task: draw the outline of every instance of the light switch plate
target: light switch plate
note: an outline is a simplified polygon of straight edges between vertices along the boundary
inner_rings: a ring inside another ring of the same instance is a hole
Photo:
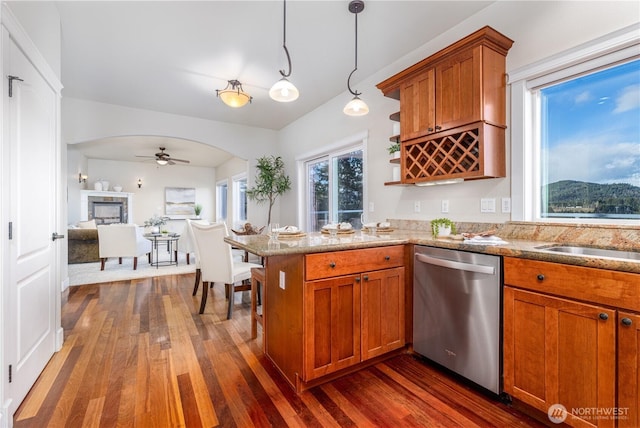
[[[484,213],[495,213],[496,211],[496,199],[494,198],[482,198],[481,201],[481,212]]]
[[[510,213],[511,211],[511,199],[507,197],[501,199],[501,209],[502,213]]]
[[[419,213],[421,210],[421,205],[420,201],[414,201],[414,211],[415,213]]]
[[[284,290],[285,288],[285,272],[283,271],[279,271],[279,287]]]
[[[369,212],[374,212],[374,202],[369,202]]]
[[[441,203],[441,212],[444,213],[448,213],[449,211],[449,200],[442,200]]]

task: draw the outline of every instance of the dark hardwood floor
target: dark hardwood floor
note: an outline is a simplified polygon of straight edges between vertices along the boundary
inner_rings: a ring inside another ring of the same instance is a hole
[[[444,427],[481,427],[544,426],[512,408],[461,384],[408,354],[404,354],[297,395],[284,381],[262,353],[261,336],[251,341],[248,296],[236,295],[237,306],[232,320],[227,320],[223,287],[218,284],[210,295],[205,315],[198,315],[199,297],[191,297],[194,277],[190,274],[73,287],[65,293],[62,314],[65,342],[60,352],[56,353],[14,416],[14,427],[222,427],[272,426],[347,427],[388,427],[411,426]]]

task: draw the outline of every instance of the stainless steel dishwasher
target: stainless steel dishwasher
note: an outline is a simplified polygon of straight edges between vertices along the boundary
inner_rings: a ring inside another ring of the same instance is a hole
[[[501,258],[496,256],[416,245],[414,255],[413,345],[414,351],[491,391],[499,395],[502,391],[501,340],[501,317],[502,299]]]

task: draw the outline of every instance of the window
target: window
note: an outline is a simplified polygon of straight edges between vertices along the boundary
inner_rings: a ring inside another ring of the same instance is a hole
[[[353,145],[333,150],[313,157],[304,161],[305,193],[306,205],[304,216],[307,230],[318,231],[326,224],[337,222],[346,222],[352,224],[354,228],[360,228],[364,202],[364,185],[365,181],[364,148],[363,141]]]
[[[640,60],[635,60],[538,89],[534,92],[539,101],[540,131],[539,147],[540,205],[540,216],[546,218],[619,218],[623,219],[640,218]]]
[[[638,56],[638,38],[633,29],[623,29],[611,35],[519,70],[510,73],[512,113],[511,122],[513,220],[609,223],[628,223],[640,220],[640,60]]]
[[[223,180],[216,183],[216,222],[225,222],[226,224],[227,218],[228,182],[227,180]]]
[[[246,173],[233,177],[233,183],[234,223],[235,226],[243,225],[247,219],[247,197],[246,193],[247,187],[247,182]]]

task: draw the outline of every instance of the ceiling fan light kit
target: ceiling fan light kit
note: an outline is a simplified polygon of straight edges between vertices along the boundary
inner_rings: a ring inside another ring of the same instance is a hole
[[[288,71],[286,74],[284,70],[278,70],[282,77],[282,78],[272,86],[269,92],[269,96],[274,100],[280,102],[290,102],[296,100],[299,96],[299,90],[287,79],[291,74],[292,69],[290,56],[286,44],[286,0],[284,0],[283,11],[284,18],[283,19],[283,46],[288,62]]]
[[[364,1],[360,0],[351,0],[348,7],[349,11],[355,15],[355,63],[353,71],[349,74],[347,82],[347,87],[349,91],[355,97],[344,107],[343,112],[350,116],[361,116],[366,115],[369,111],[369,109],[365,102],[358,97],[363,93],[351,89],[350,82],[351,77],[357,69],[358,49],[358,14],[364,10]]]
[[[229,80],[227,85],[224,89],[216,90],[216,95],[227,105],[234,108],[238,108],[242,107],[248,103],[252,102],[252,97],[247,93],[243,90],[242,85],[238,80]]]
[[[157,153],[153,156],[141,156],[139,155],[135,157],[154,159],[157,164],[163,166],[168,164],[173,166],[177,162],[186,163],[187,165],[191,161],[181,159],[173,158],[167,153],[165,151],[165,147],[159,147],[160,152]]]

